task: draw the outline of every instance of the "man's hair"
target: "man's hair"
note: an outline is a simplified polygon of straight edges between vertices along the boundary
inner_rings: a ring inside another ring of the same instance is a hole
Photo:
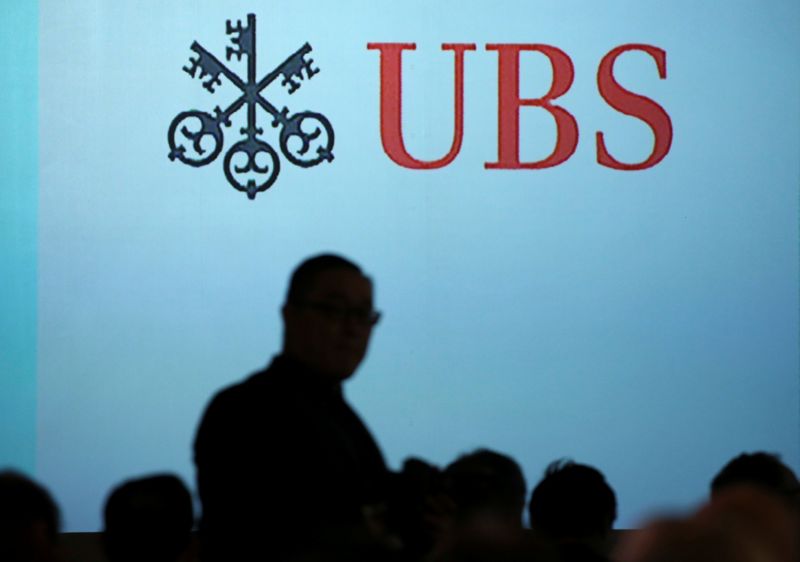
[[[471,453],[463,455],[446,467],[443,474],[448,493],[456,503],[459,513],[466,515],[479,511],[488,510],[503,513],[521,520],[525,502],[526,486],[524,476],[517,462],[509,456],[486,449],[480,449]]]
[[[615,494],[600,471],[588,465],[577,464],[569,460],[559,460],[550,464],[546,470],[543,478],[532,492],[529,508],[530,522],[532,527],[555,537],[587,537],[605,534],[610,531],[618,513]]]
[[[763,452],[756,452],[752,453],[742,453],[728,462],[714,478],[711,483],[711,491],[713,497],[722,490],[737,485],[753,485],[797,502],[800,492],[800,484],[795,474],[780,459],[779,455]]]
[[[359,266],[353,262],[341,256],[333,254],[320,254],[309,258],[304,261],[296,267],[291,276],[286,298],[286,303],[297,304],[301,303],[303,300],[312,289],[317,278],[323,272],[336,269],[344,269],[352,271],[363,276],[364,274]]]

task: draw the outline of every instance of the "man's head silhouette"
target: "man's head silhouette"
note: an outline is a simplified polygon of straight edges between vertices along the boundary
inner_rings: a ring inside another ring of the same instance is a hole
[[[373,290],[371,281],[356,264],[340,256],[329,254],[321,254],[308,259],[299,265],[292,274],[285,304],[282,309],[284,328],[283,354],[336,381],[344,380],[352,375],[365,356],[373,326],[378,322],[379,314],[373,309]]]
[[[24,475],[12,471],[2,470],[0,474],[0,561],[52,562],[58,559],[57,548],[60,519],[58,507],[46,489]]]
[[[800,481],[793,471],[787,465],[783,463],[778,455],[760,451],[752,453],[742,453],[728,462],[714,478],[711,484],[711,493],[712,499],[726,490],[743,485],[753,486],[783,498],[795,509],[800,510]]]
[[[531,495],[529,506],[529,512],[531,527],[557,539],[583,539],[593,537],[605,537],[610,533],[617,515],[616,495],[601,472],[592,466],[575,463],[569,460],[558,460],[549,465],[543,478],[534,489]]]

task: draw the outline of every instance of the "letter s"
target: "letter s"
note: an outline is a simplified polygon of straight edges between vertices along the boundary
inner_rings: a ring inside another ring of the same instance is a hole
[[[602,165],[610,168],[622,170],[640,170],[652,167],[659,163],[669,152],[672,143],[673,131],[671,119],[662,106],[649,98],[631,92],[620,85],[614,77],[614,62],[624,52],[636,50],[645,52],[655,60],[660,78],[666,79],[666,52],[660,48],[643,44],[626,44],[613,49],[602,59],[598,68],[597,79],[599,92],[605,101],[613,108],[620,112],[637,118],[645,122],[654,133],[654,143],[652,152],[646,160],[631,164],[620,162],[608,153],[604,141],[604,134],[598,131],[596,135],[597,149],[597,161]]]

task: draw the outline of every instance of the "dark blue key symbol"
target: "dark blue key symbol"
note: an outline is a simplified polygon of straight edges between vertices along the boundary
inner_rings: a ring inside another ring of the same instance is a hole
[[[280,135],[280,141],[281,150],[288,160],[301,167],[311,167],[325,160],[332,161],[334,157],[332,151],[334,140],[333,128],[327,118],[321,114],[309,111],[303,111],[290,117],[284,122]],[[299,139],[299,148],[296,141],[292,139]]]
[[[246,192],[249,199],[254,199],[257,193],[267,190],[276,180],[280,170],[280,162],[276,151],[267,143],[258,139],[254,136],[249,136],[247,139],[240,141],[232,146],[225,155],[224,168],[225,174],[230,184],[240,191]],[[260,164],[259,162],[261,155],[266,155],[266,163]],[[246,158],[237,157],[234,163],[234,158],[242,153]]]
[[[311,167],[325,160],[331,162],[334,157],[332,150],[334,142],[334,136],[333,129],[326,117],[316,112],[305,111],[289,116],[286,106],[280,111],[263,97],[257,94],[256,101],[261,107],[273,116],[272,127],[281,126],[280,137],[280,144],[282,152],[293,164],[303,167]],[[299,139],[299,148],[296,141],[290,139]]]
[[[229,62],[235,56],[237,60],[241,60],[242,56],[245,55],[252,58],[254,53],[255,35],[254,23],[255,19],[252,14],[248,16],[248,24],[244,26],[238,20],[236,26],[233,26],[231,20],[226,21],[226,34],[231,36],[230,40],[234,45],[233,47],[229,46],[226,49],[226,58]]]
[[[225,109],[215,108],[214,115],[194,110],[181,113],[171,122],[168,134],[170,149],[169,158],[197,167],[210,163],[219,155],[223,146],[222,128],[232,126],[231,117],[243,107],[247,109],[247,126],[241,130],[244,137],[225,154],[224,169],[225,175],[231,185],[254,199],[257,193],[266,190],[275,182],[280,170],[280,162],[276,150],[260,138],[264,131],[257,126],[257,109],[259,105],[273,117],[272,126],[279,127],[279,149],[291,163],[306,168],[333,159],[334,131],[328,119],[320,113],[304,111],[290,115],[287,107],[279,111],[261,93],[277,79],[292,94],[319,71],[309,56],[312,50],[308,42],[303,45],[259,81],[256,75],[256,19],[254,14],[248,14],[246,23],[226,21],[226,32],[232,44],[226,48],[225,58],[229,61],[246,57],[247,67],[246,78],[240,76],[196,41],[191,46],[193,53],[188,65],[182,68],[192,77],[200,79],[205,89],[213,94],[224,76],[239,92],[238,97]]]
[[[222,85],[219,75],[227,70],[196,41],[191,45],[191,49],[196,53],[196,57],[190,58],[188,67],[183,67],[183,70],[189,74],[192,78],[198,77],[199,79],[208,78],[203,84],[204,88],[211,93],[215,92],[215,86]]]
[[[315,74],[319,73],[319,69],[311,65],[314,60],[306,57],[312,50],[309,43],[305,43],[301,48],[291,55],[280,65],[274,70],[282,76],[281,85],[286,86],[289,94],[292,94],[300,88],[302,84],[300,81],[312,78]]]
[[[177,115],[171,123],[168,133],[168,140],[170,148],[169,158],[173,161],[177,159],[193,167],[200,167],[213,161],[220,153],[224,144],[223,134],[217,118],[205,112],[195,111],[186,111]],[[214,145],[204,147],[204,139],[211,137]],[[188,141],[189,147],[184,145],[184,141]],[[177,137],[179,132],[182,138]]]

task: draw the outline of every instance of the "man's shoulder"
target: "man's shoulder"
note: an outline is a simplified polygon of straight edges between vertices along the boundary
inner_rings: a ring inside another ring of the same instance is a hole
[[[249,439],[252,433],[265,431],[273,418],[279,419],[282,414],[284,401],[280,397],[281,391],[274,384],[268,369],[264,369],[218,391],[207,404],[201,418],[195,438],[195,447],[196,451],[207,446],[214,446],[218,443],[231,445],[241,440]]]
[[[265,368],[248,376],[244,379],[220,390],[209,401],[201,418],[195,440],[195,448],[207,442],[231,441],[264,434],[289,424],[297,430],[304,424],[310,423],[314,418],[308,414],[317,402],[307,397],[308,389],[298,377],[296,365],[278,356]]]
[[[281,413],[288,409],[295,407],[297,402],[303,402],[303,386],[295,380],[292,366],[278,356],[266,367],[245,377],[245,378],[218,391],[208,403],[203,416],[204,419],[220,417],[233,420],[238,418],[255,416],[262,417]]]
[[[269,367],[251,374],[243,379],[219,390],[210,400],[207,411],[219,409],[231,409],[235,411],[249,404],[262,403],[279,392],[279,380],[271,373]]]

